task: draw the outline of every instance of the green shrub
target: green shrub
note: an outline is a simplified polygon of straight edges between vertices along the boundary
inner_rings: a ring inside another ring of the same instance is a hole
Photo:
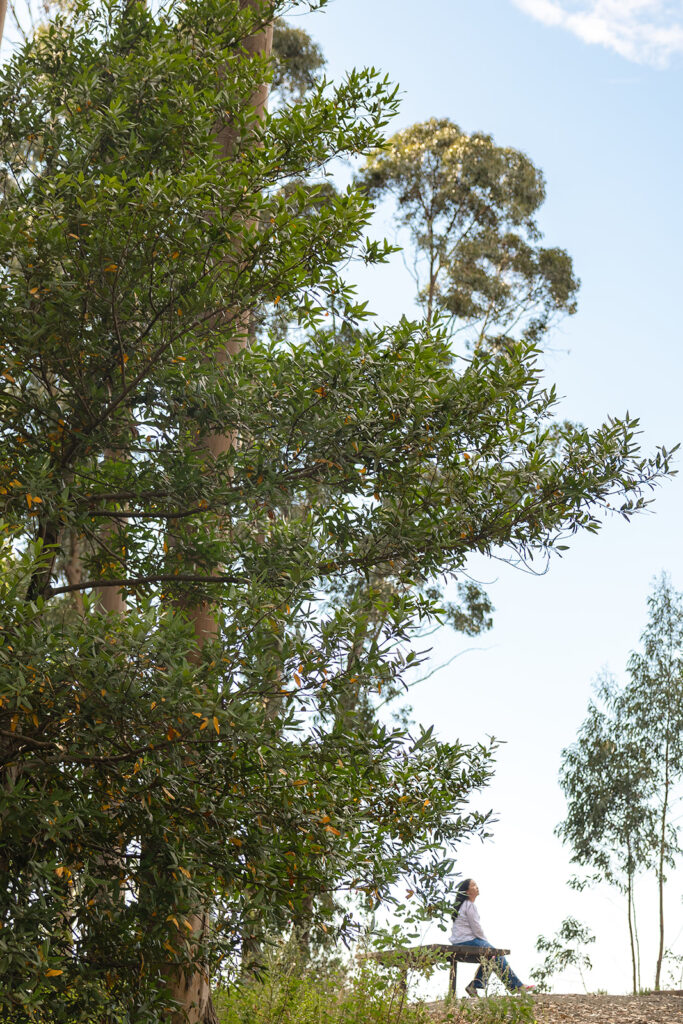
[[[454,1016],[453,1021],[475,1024],[536,1024],[536,1020],[533,997],[527,994],[511,995],[506,994],[490,996],[484,999],[465,1001],[461,1001],[458,1011],[461,1016]],[[449,1021],[447,1016],[444,1021]]]
[[[493,995],[479,999],[449,999],[439,1005],[408,1001],[400,982],[401,972],[380,967],[367,959],[344,965],[338,961],[306,963],[290,945],[283,945],[272,953],[265,974],[258,980],[245,980],[217,994],[214,1001],[221,1024],[535,1024],[534,1001],[530,995]]]
[[[360,962],[346,966],[335,964],[304,965],[290,948],[285,946],[276,951],[262,979],[245,981],[216,994],[214,1002],[221,1024],[400,1024],[427,1024],[430,1018],[423,1003],[407,1004],[398,972],[388,972],[369,962]]]

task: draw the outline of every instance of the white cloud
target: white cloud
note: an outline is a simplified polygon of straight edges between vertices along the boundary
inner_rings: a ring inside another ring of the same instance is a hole
[[[545,24],[567,29],[587,43],[601,45],[615,51],[625,58],[634,62],[665,66],[673,55],[683,53],[683,0],[512,0],[516,6]]]

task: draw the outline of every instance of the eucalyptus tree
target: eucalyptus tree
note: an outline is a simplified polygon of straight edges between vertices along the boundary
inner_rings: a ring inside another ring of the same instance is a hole
[[[543,247],[536,216],[545,198],[545,182],[541,171],[519,149],[497,146],[490,135],[478,131],[469,135],[449,120],[433,118],[400,131],[369,157],[359,179],[371,197],[393,199],[399,225],[406,229],[410,239],[413,274],[418,288],[418,300],[428,321],[437,315],[447,317],[451,331],[467,329],[471,343],[494,343],[497,338],[523,334],[526,338],[540,341],[557,318],[575,312],[579,283],[574,274],[571,259],[564,249]]]
[[[655,991],[660,988],[665,939],[665,911],[664,892],[667,868],[673,867],[680,852],[679,830],[671,813],[683,772],[683,596],[674,589],[666,573],[655,581],[648,600],[649,621],[641,637],[641,648],[630,655],[627,666],[628,681],[620,690],[611,679],[604,680],[598,692],[602,708],[592,703],[575,744],[564,751],[560,780],[568,800],[568,816],[558,828],[558,834],[573,847],[575,862],[594,867],[609,882],[621,885],[620,878],[625,877],[631,939],[634,992],[637,980],[635,913],[632,884],[637,870],[654,870],[658,888],[659,936],[654,982]]]
[[[514,148],[497,146],[489,135],[479,132],[469,135],[447,119],[431,119],[397,132],[369,157],[357,179],[368,195],[377,200],[390,200],[398,229],[404,229],[406,263],[411,266],[417,290],[416,298],[428,322],[437,318],[451,336],[464,332],[470,346],[504,347],[507,339],[519,335],[539,345],[557,318],[575,312],[578,286],[569,255],[563,249],[542,247],[536,215],[546,195],[543,175],[527,156]],[[471,636],[490,627],[492,605],[481,587],[471,584],[461,593],[466,599],[453,618],[446,612],[444,623],[469,622],[466,630]],[[359,707],[360,692],[350,696],[350,707]],[[486,605],[486,614],[477,616],[476,609]],[[389,578],[381,584],[386,588],[394,585]],[[424,585],[434,587],[433,581],[423,580]]]
[[[593,881],[604,880],[626,894],[633,991],[638,992],[640,985],[640,962],[634,894],[635,875],[653,866],[652,855],[656,834],[656,817],[652,804],[654,788],[647,751],[641,734],[634,724],[625,695],[608,675],[600,681],[596,702],[591,702],[574,744],[562,751],[560,783],[567,800],[567,816],[555,832],[572,849],[572,861],[594,872]]]
[[[418,300],[429,323],[437,316],[450,333],[461,328],[473,329],[480,344],[498,346],[519,327],[527,339],[539,342],[557,316],[575,311],[578,286],[569,256],[562,250],[541,248],[535,215],[545,196],[543,176],[525,155],[514,149],[497,147],[490,136],[480,133],[468,136],[448,120],[431,119],[396,133],[369,156],[357,182],[372,199],[393,198],[397,224],[408,229],[407,261],[413,265]],[[473,583],[461,584],[459,606],[448,602],[427,575],[419,582],[443,603],[443,621],[472,636],[490,628],[492,605],[482,588]],[[370,584],[362,578],[347,581],[337,600],[357,599],[359,625],[356,646],[371,642],[383,625],[375,610],[370,618],[366,608],[374,602],[363,596],[366,585],[387,593],[398,585],[387,570]],[[347,698],[345,714],[372,714],[372,697],[361,684]],[[425,472],[433,472],[428,459]]]
[[[310,180],[340,157],[379,147],[396,92],[373,71],[354,72],[336,86],[321,82],[261,120],[253,99],[270,77],[270,58],[249,43],[286,5],[203,0],[163,8],[104,0],[80,3],[19,49],[0,75],[1,263],[0,503],[3,554],[10,568],[0,580],[0,816],[5,886],[0,893],[0,1013],[18,1024],[37,1018],[57,1024],[110,1017],[145,1024],[173,1012],[176,1020],[211,1021],[210,999],[178,1000],[177,977],[220,979],[239,957],[245,927],[282,932],[312,896],[319,925],[354,934],[348,892],[372,908],[393,897],[400,880],[426,914],[447,908],[454,844],[486,828],[486,818],[468,805],[491,775],[491,747],[441,743],[433,733],[374,723],[356,731],[334,729],[340,704],[354,682],[348,655],[356,638],[356,608],[326,600],[352,577],[391,574],[397,586],[370,594],[383,619],[381,634],[354,657],[355,675],[398,687],[407,669],[402,650],[416,622],[433,622],[443,609],[428,580],[459,577],[471,552],[519,557],[548,554],[579,529],[596,530],[610,509],[630,518],[669,470],[665,450],[646,459],[635,441],[636,421],[611,419],[592,432],[566,423],[549,433],[556,395],[542,384],[533,347],[522,341],[455,359],[444,329],[406,321],[375,331],[342,274],[350,256],[380,263],[387,248],[363,238],[372,209],[362,190],[321,190],[312,210]],[[302,338],[244,340],[245,324],[266,304],[298,309]],[[127,614],[105,614],[98,594],[120,591]],[[78,543],[79,573],[67,572],[74,537]],[[347,334],[329,324],[330,297]],[[197,908],[210,909],[211,928],[197,922]],[[197,608],[211,627],[198,629]]]
[[[273,64],[271,84],[271,91],[279,102],[301,102],[308,91],[314,87],[325,62],[324,56],[319,46],[304,29],[294,26],[283,18],[276,18],[273,24],[273,37],[272,44]]]
[[[668,575],[663,574],[655,581],[648,599],[648,622],[641,636],[641,648],[630,655],[627,668],[629,679],[624,695],[634,727],[639,733],[644,755],[650,773],[657,828],[652,846],[658,891],[659,925],[659,941],[655,973],[655,990],[659,990],[665,945],[665,913],[664,891],[667,867],[673,866],[680,851],[679,829],[672,817],[672,804],[683,773],[683,595],[674,589]]]

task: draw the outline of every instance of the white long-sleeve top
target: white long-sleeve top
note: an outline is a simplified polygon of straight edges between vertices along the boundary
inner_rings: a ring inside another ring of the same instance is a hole
[[[455,945],[477,938],[487,941],[482,928],[478,912],[473,901],[465,899],[460,908],[458,914],[454,920],[450,940],[451,944]]]

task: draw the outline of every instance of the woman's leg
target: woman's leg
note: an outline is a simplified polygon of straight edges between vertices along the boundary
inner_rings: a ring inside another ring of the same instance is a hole
[[[523,984],[510,966],[507,960],[504,956],[491,959],[491,965],[508,990],[514,992],[524,987]]]
[[[481,963],[470,985],[474,988],[479,989],[484,989],[486,985],[486,981],[489,973],[488,968],[484,967],[483,963]],[[476,947],[483,947],[492,948],[491,944],[486,940],[476,938],[459,944],[462,945]]]
[[[509,991],[518,991],[524,985],[512,969],[504,956],[484,960],[480,965],[471,984],[475,989],[484,989],[489,976],[492,970],[497,974]],[[473,939],[459,944],[476,947],[494,948],[490,942],[480,939]]]

